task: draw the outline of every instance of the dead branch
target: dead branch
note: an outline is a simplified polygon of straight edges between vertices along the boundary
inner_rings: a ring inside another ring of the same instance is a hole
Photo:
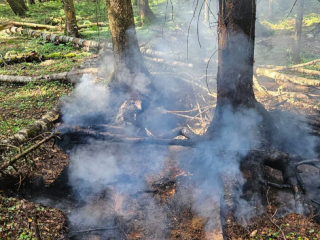
[[[118,229],[118,227],[111,227],[107,228],[98,228],[92,229],[82,230],[78,231],[70,232],[69,237],[72,237],[79,234],[83,234],[97,231],[108,231]]]
[[[25,35],[36,38],[41,38],[49,42],[65,43],[70,42],[78,46],[83,47],[87,50],[92,49],[113,49],[112,43],[102,43],[90,40],[66,36],[56,35],[44,32],[36,31],[29,29],[18,28],[13,25],[11,28],[4,30],[5,33],[10,34],[16,34]],[[153,57],[157,57],[166,59],[170,59],[180,61],[186,60],[181,54],[177,53],[170,53],[159,51],[152,50],[145,47],[140,48],[141,53],[147,56]],[[206,61],[204,58],[204,60],[194,59],[194,61]]]
[[[44,55],[39,55],[34,51],[33,51],[29,53],[21,53],[13,55],[0,59],[0,66],[16,64],[17,63],[28,62],[32,62],[36,61],[37,62],[41,62],[49,59],[62,58],[68,58],[77,56],[78,55],[73,53],[69,54],[61,54],[60,52]]]
[[[41,119],[36,121],[32,124],[14,134],[12,137],[6,140],[2,140],[1,142],[4,146],[9,144],[13,146],[15,146],[26,141],[27,140],[47,131],[52,128],[54,122],[58,120],[60,114],[58,109],[53,109],[53,110],[46,113]]]
[[[89,28],[95,26],[103,27],[107,27],[108,25],[106,23],[102,22],[97,22],[99,23],[95,23],[80,25],[78,25],[78,29]]]
[[[19,83],[24,84],[22,83],[37,82],[47,82],[51,81],[70,82],[76,82],[76,80],[80,78],[83,74],[95,74],[99,71],[98,70],[97,68],[87,68],[89,69],[84,69],[67,72],[53,74],[47,75],[37,76],[33,77],[29,76],[20,76],[4,75],[0,75],[0,82],[11,83]]]
[[[56,30],[58,31],[62,29],[61,27],[57,26],[48,25],[40,24],[33,23],[21,22],[12,21],[11,23],[13,26],[20,27],[27,27],[33,29],[42,30],[46,29],[47,30]]]
[[[313,70],[301,68],[295,68],[294,71],[310,75],[316,76],[320,76],[320,71]]]
[[[256,68],[255,71],[257,75],[260,75],[268,77],[273,79],[278,82],[278,81],[283,82],[289,81],[299,85],[314,86],[320,86],[320,81],[318,80],[307,79],[305,78],[289,75],[284,74],[276,72],[272,69]]]
[[[112,49],[112,44],[110,43],[102,43],[90,40],[86,40],[84,39],[66,36],[63,36],[52,34],[45,32],[36,31],[29,29],[25,29],[14,27],[4,30],[5,33],[10,34],[15,34],[25,35],[36,38],[41,38],[48,42],[65,43],[71,42],[76,45],[82,47],[83,47],[88,50],[92,48],[95,49],[101,49],[103,48]]]
[[[11,160],[0,167],[0,171],[2,171],[6,169],[8,167],[14,164],[16,161],[25,156],[31,152],[35,150],[41,146],[43,144],[47,142],[52,139],[58,135],[59,134],[55,133],[48,136],[42,140],[40,141],[36,144],[27,149],[21,153],[17,155],[11,159],[9,159]]]
[[[170,146],[168,145],[173,145],[189,147],[194,147],[198,142],[193,141],[189,140],[175,139],[165,139],[146,137],[128,137],[121,135],[115,134],[111,134],[107,132],[100,132],[92,130],[86,129],[73,128],[69,129],[64,129],[60,136],[61,140],[57,140],[60,142],[80,144],[87,144],[90,139],[117,143],[138,144],[146,144],[165,145]]]
[[[286,237],[283,231],[279,225],[278,225],[272,220],[275,215],[277,211],[277,209],[274,214],[270,217],[268,215],[268,217],[273,224],[279,229],[282,234],[284,240],[286,240]]]

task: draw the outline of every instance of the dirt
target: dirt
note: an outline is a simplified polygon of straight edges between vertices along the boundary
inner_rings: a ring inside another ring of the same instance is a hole
[[[227,239],[233,240],[252,239],[269,239],[267,240],[276,239],[320,239],[320,225],[318,224],[310,217],[309,218],[295,213],[291,213],[283,217],[279,218],[273,217],[273,213],[269,213],[253,218],[247,226],[242,226],[238,224],[234,221],[228,223],[226,227],[226,235]]]
[[[66,218],[65,214],[58,210],[29,202],[27,200],[8,197],[10,198],[0,195],[0,239],[36,239],[40,239],[36,236],[38,232],[41,239],[51,240],[66,239],[65,234],[67,230],[66,225]]]
[[[18,190],[25,185],[32,184],[35,180],[39,185],[43,184],[46,186],[50,186],[60,175],[69,163],[69,157],[60,149],[56,146],[53,146],[53,142],[50,142],[43,145],[38,149],[29,154],[26,159],[27,160],[19,161],[14,165],[14,168],[10,168],[6,173],[10,175],[2,175],[0,183],[1,185],[1,189],[10,189],[14,191]]]

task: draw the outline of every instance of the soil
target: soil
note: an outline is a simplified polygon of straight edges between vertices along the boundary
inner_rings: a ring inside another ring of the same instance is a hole
[[[235,222],[231,222],[227,224],[226,231],[226,235],[227,239],[233,239],[237,240],[248,239],[269,239],[267,240],[276,239],[320,239],[320,225],[315,222],[311,217],[309,218],[295,213],[291,213],[281,218],[275,218],[272,213],[269,213],[253,218],[247,226],[241,226]]]
[[[67,230],[66,225],[66,218],[65,214],[58,210],[29,202],[26,200],[9,197],[9,198],[0,195],[0,239],[40,239],[53,240],[66,239],[65,235]],[[36,236],[39,234],[40,238]]]

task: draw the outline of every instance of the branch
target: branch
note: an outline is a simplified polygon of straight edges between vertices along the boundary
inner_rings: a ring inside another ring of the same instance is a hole
[[[11,165],[13,165],[16,161],[25,156],[31,152],[38,148],[43,144],[47,142],[58,135],[59,134],[55,133],[48,136],[47,137],[40,141],[36,144],[27,149],[21,153],[12,158],[9,162],[5,164],[0,167],[0,171],[2,171],[4,170]]]
[[[78,70],[75,71],[65,72],[47,75],[37,76],[33,77],[29,76],[20,76],[4,75],[0,75],[0,82],[13,83],[26,83],[39,81],[43,82],[56,81],[66,82],[74,80],[76,78],[78,78],[84,74],[95,74],[99,71],[98,70],[97,68],[90,68],[86,69]]]

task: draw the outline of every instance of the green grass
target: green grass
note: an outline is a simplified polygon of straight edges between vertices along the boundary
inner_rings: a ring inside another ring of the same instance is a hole
[[[58,82],[36,83],[30,83],[24,86],[20,86],[11,84],[5,85],[0,85],[0,111],[4,120],[1,120],[0,131],[1,138],[6,136],[10,136],[12,132],[14,133],[25,127],[41,117],[44,113],[50,110],[57,105],[60,97],[70,93],[73,88],[71,84],[66,84]]]
[[[46,74],[50,74],[60,72],[65,72],[71,70],[72,67],[77,66],[88,56],[90,56],[92,53],[85,52],[81,49],[75,49],[72,45],[72,43],[62,44],[56,45],[50,42],[48,43],[41,39],[28,39],[24,37],[20,36],[9,36],[5,34],[0,34],[1,41],[0,44],[0,52],[1,56],[8,57],[13,55],[22,53],[27,54],[31,52],[31,51],[35,51],[39,56],[56,55],[53,59],[41,62],[26,62],[18,64],[6,65],[0,68],[0,74],[10,75],[29,76],[37,76]],[[69,57],[59,57],[60,55]]]

